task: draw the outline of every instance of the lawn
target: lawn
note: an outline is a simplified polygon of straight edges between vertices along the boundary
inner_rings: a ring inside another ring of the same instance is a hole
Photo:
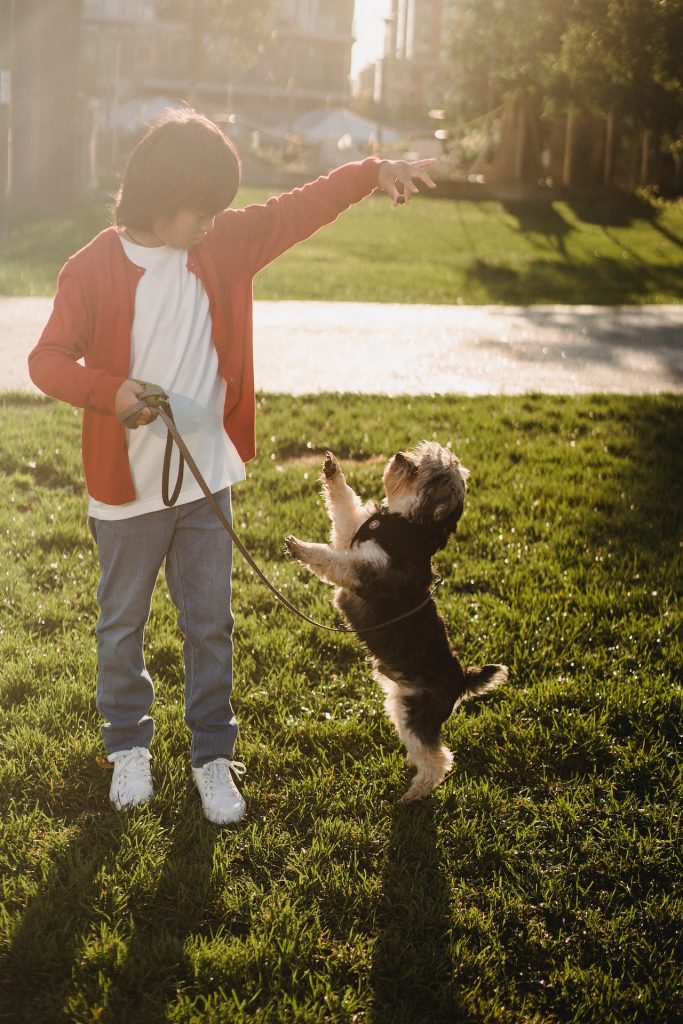
[[[420,198],[408,208],[392,209],[386,197],[378,194],[353,208],[337,221],[266,268],[256,279],[256,298],[522,305],[551,303],[608,304],[675,303],[683,301],[683,202],[653,201],[614,194],[601,197],[568,196],[562,199],[521,202],[480,201]],[[83,206],[75,216],[27,222],[0,240],[0,295],[53,295],[58,271],[66,258],[109,222],[105,199]],[[238,198],[240,204],[265,201],[270,191],[244,188]]]
[[[681,546],[683,401],[677,397],[380,398],[260,396],[258,457],[235,492],[235,526],[270,576],[313,616],[334,623],[329,589],[281,556],[286,533],[322,541],[326,527],[316,481],[323,450],[335,449],[360,492],[377,497],[383,458],[424,436],[451,443],[473,475],[458,535],[438,557],[439,606],[465,662],[503,661],[512,668],[509,686],[458,711],[444,731],[455,756],[454,771],[432,797],[417,807],[398,804],[409,774],[357,640],[315,631],[280,609],[238,556],[235,569],[236,657],[235,705],[242,729],[237,755],[249,766],[243,784],[250,812],[243,826],[220,830],[204,822],[188,768],[189,737],[182,721],[182,650],[164,583],[157,587],[147,639],[148,666],[156,683],[155,801],[131,814],[116,813],[107,802],[110,770],[102,756],[95,703],[96,559],[87,529],[79,456],[79,414],[70,408],[25,396],[0,396],[0,467],[4,478],[0,520],[0,658],[0,1020],[13,1024],[124,1024],[550,1024],[566,1022],[674,1024],[683,1020],[681,812]]]

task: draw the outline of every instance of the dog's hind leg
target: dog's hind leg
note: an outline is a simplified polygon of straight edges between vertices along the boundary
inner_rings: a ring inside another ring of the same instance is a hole
[[[360,526],[374,512],[374,505],[365,503],[360,498],[347,483],[338,460],[332,453],[328,451],[322,470],[323,497],[332,524],[331,544],[334,549],[345,549],[349,547],[352,539]]]
[[[417,771],[408,790],[401,798],[402,802],[413,802],[427,797],[443,780],[451,769],[453,761],[453,753],[440,741],[440,727],[452,709],[452,701],[441,702],[434,692],[411,689],[395,682],[377,671],[376,677],[385,693],[385,709],[407,751],[407,763],[415,767]]]

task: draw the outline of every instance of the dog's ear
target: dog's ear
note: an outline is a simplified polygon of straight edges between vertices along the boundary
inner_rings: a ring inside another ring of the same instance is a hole
[[[411,516],[412,520],[424,530],[426,534],[432,538],[432,553],[444,548],[452,535],[456,530],[457,524],[463,512],[464,504],[464,494],[454,506],[452,494],[447,500],[443,499],[435,505],[429,500],[424,500],[418,504]]]
[[[442,501],[437,504],[433,510],[433,520],[439,523],[455,517],[455,523],[459,520],[462,515],[464,508],[464,494],[455,505],[452,499],[446,501]]]
[[[440,525],[455,514],[457,521],[462,514],[464,505],[464,498],[467,492],[467,483],[469,476],[469,471],[458,463],[435,473],[427,479],[418,504],[420,518],[429,518]]]
[[[470,471],[456,460],[456,464],[455,469],[460,479],[462,486],[462,492],[458,498],[457,493],[461,488],[456,488],[456,494],[452,490],[447,499],[437,503],[434,513],[434,517],[438,521],[444,520],[444,526],[448,523],[452,522],[451,533],[463,513],[464,507],[464,498],[467,493]]]
[[[450,527],[451,530],[455,528],[464,511],[464,495],[453,509],[452,502],[442,502],[434,509],[434,520],[445,528]]]

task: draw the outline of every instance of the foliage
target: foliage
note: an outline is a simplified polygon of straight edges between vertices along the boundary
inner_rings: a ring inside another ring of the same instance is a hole
[[[600,113],[616,112],[645,127],[667,129],[677,137],[683,117],[683,0],[463,0],[454,22],[455,95],[466,116],[477,116],[498,105],[507,96],[529,95],[540,104],[549,102]]]
[[[465,661],[502,660],[512,669],[508,687],[459,711],[445,727],[456,758],[453,773],[423,806],[399,806],[408,771],[357,640],[314,632],[281,610],[239,557],[235,563],[236,703],[249,813],[242,827],[219,830],[204,821],[191,779],[182,709],[182,654],[175,613],[162,582],[156,591],[147,636],[147,663],[156,684],[155,801],[131,814],[116,814],[107,799],[111,768],[102,757],[95,704],[96,556],[85,523],[77,410],[20,395],[0,400],[0,457],[5,499],[0,506],[0,981],[0,1019],[8,1024],[249,1024],[547,1024],[657,1024],[682,1020],[681,761],[681,547],[683,404],[675,397],[366,398],[332,395],[296,399],[262,394],[259,401],[259,456],[235,494],[235,528],[287,596],[324,621],[335,622],[328,589],[281,556],[285,533],[322,540],[327,529],[316,480],[325,447],[336,449],[360,493],[376,498],[384,457],[424,436],[450,442],[474,475],[458,535],[436,561],[445,583],[437,601]]]
[[[653,128],[677,126],[683,117],[681,94],[683,87],[683,4],[678,0],[595,0],[574,0],[572,19],[562,39],[560,61],[568,80],[570,93],[574,103],[594,112],[603,113],[613,112],[623,117],[631,117],[639,124]]]
[[[557,57],[570,10],[565,0],[462,0],[453,19],[453,38],[454,98],[460,117],[474,118],[498,106],[509,95],[538,97],[540,93],[556,87]]]

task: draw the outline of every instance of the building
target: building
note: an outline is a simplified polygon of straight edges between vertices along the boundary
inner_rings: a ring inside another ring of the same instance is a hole
[[[287,108],[300,113],[321,106],[344,106],[350,101],[350,75],[353,38],[353,0],[280,0],[279,11],[274,17],[273,39],[258,63],[242,75],[243,98],[246,104],[252,98],[282,106],[282,94],[284,89]]]
[[[236,113],[272,125],[288,114],[293,117],[315,107],[347,104],[350,96],[349,78],[352,46],[353,0],[280,0],[274,4],[263,35],[244,61],[242,42],[226,33],[212,34],[206,22],[197,26],[201,52],[200,72],[192,74],[192,26],[184,19],[161,17],[153,0],[83,0],[83,79],[86,92],[100,96],[105,124],[114,127],[121,106],[134,98],[165,96],[186,100],[208,112]],[[201,13],[201,4],[185,5],[190,19],[192,11]]]
[[[0,0],[0,228],[28,212],[66,208],[85,187],[97,184],[98,169],[108,176],[119,167],[133,131],[165,107],[186,101],[211,116],[236,114],[243,120],[274,126],[314,109],[348,106],[349,101],[354,0],[273,0],[258,34],[246,41],[216,28],[207,18],[203,0],[174,3],[161,0]]]
[[[429,109],[442,107],[450,71],[449,42],[455,0],[391,0],[391,12],[386,21],[384,53],[376,68],[374,99],[384,117],[395,120],[409,120],[417,126],[427,124]]]

